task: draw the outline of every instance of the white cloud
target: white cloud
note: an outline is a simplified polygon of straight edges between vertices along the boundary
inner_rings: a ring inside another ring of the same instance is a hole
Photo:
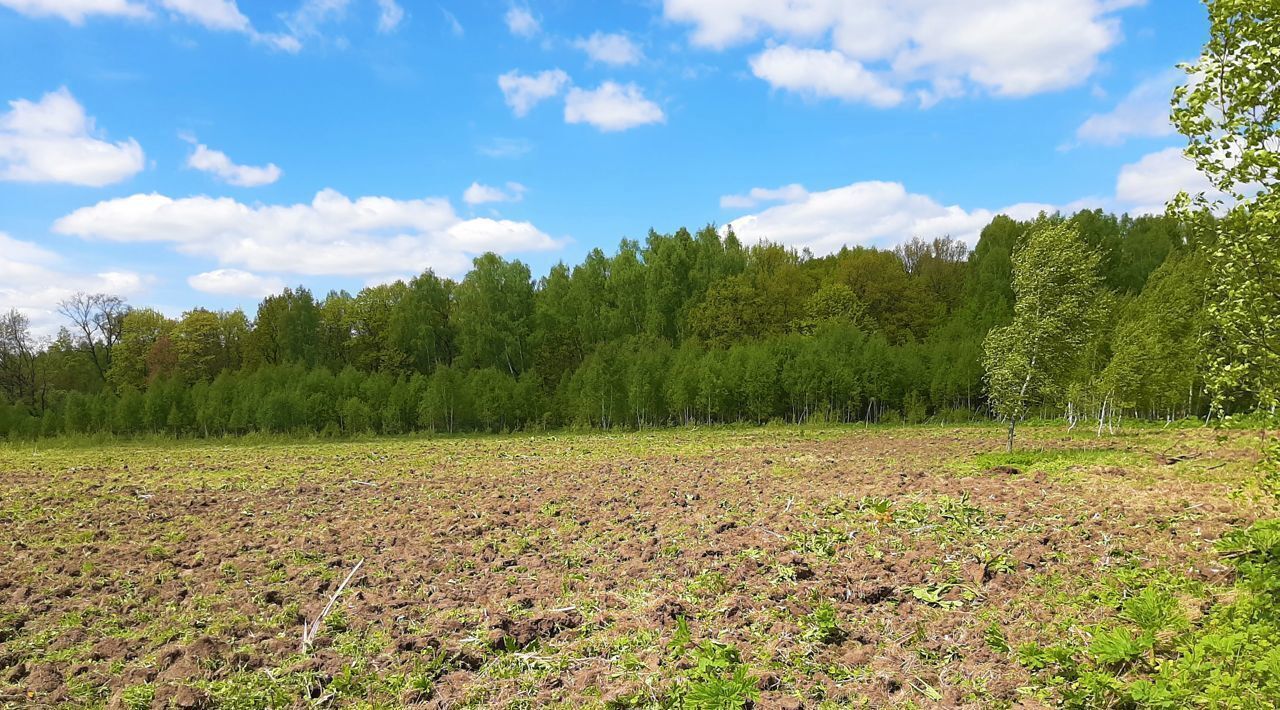
[[[618,33],[607,33],[595,32],[590,37],[577,39],[572,43],[575,47],[585,52],[593,61],[612,66],[625,66],[639,63],[643,58],[643,52],[640,47],[626,35]]]
[[[186,281],[195,290],[216,295],[258,298],[282,291],[285,286],[284,281],[277,277],[263,276],[237,269],[219,269],[190,276]]]
[[[665,122],[665,114],[657,104],[645,98],[639,87],[634,84],[621,85],[607,80],[594,90],[572,88],[567,95],[564,114],[565,120],[569,124],[587,123],[604,132],[621,131],[643,125]]]
[[[1148,154],[1136,162],[1123,166],[1117,179],[1115,201],[1120,208],[1132,214],[1160,214],[1164,212],[1166,202],[1182,191],[1192,194],[1203,192],[1211,199],[1221,199],[1225,196],[1214,189],[1206,177],[1198,171],[1194,163],[1185,157],[1180,148],[1173,147]]]
[[[211,149],[205,145],[191,140],[196,147],[186,162],[188,167],[212,174],[220,180],[232,185],[244,187],[253,187],[271,184],[277,181],[282,174],[282,170],[274,163],[270,163],[265,166],[249,166],[236,164],[223,152]]]
[[[866,69],[861,63],[835,51],[797,48],[785,45],[768,49],[749,60],[753,73],[776,88],[823,98],[836,98],[848,101],[865,102],[877,107],[889,107],[902,103],[903,92],[885,83],[882,77]]]
[[[148,279],[134,272],[120,271],[104,271],[96,273],[81,273],[66,269],[59,256],[34,243],[15,239],[0,231],[0,311],[17,309],[29,317],[34,331],[41,335],[52,335],[64,321],[57,313],[57,303],[78,291],[111,293],[125,297],[136,296],[143,291]]]
[[[1184,76],[1177,72],[1170,72],[1140,83],[1109,112],[1092,115],[1077,129],[1076,140],[1080,143],[1091,143],[1107,145],[1118,145],[1131,138],[1171,136],[1175,131],[1170,121],[1170,104],[1173,89]]]
[[[65,87],[46,94],[37,102],[22,99],[9,101],[10,111],[0,115],[0,180],[27,182],[53,182],[92,186],[102,186],[122,181],[141,171],[146,164],[142,147],[133,139],[111,143],[99,137],[93,120]]]
[[[296,32],[292,34],[263,33],[254,28],[251,22],[240,10],[235,0],[158,0],[159,4],[178,18],[197,24],[209,30],[236,32],[246,35],[254,41],[290,53],[299,52],[302,46]],[[294,16],[303,13],[307,7],[317,3],[325,4],[334,3],[344,5],[348,0],[307,0]]]
[[[1144,0],[975,0],[968,2],[939,0],[663,0],[666,19],[692,25],[692,43],[714,50],[763,38],[808,47],[824,45],[878,77],[881,83],[901,88],[914,88],[925,104],[976,89],[1002,96],[1023,96],[1080,85],[1095,72],[1101,56],[1122,39],[1117,11]],[[830,79],[815,73],[804,90],[823,96]],[[795,90],[798,77],[786,88]]]
[[[844,246],[892,246],[916,236],[928,238],[948,235],[974,245],[981,230],[997,213],[987,210],[966,210],[958,206],[945,206],[927,196],[909,193],[902,184],[894,182],[867,181],[821,192],[807,192],[795,185],[782,189],[793,201],[734,219],[728,223],[745,242],[769,240],[797,248],[808,248],[817,253],[832,253]],[[766,196],[776,191],[761,190]]]
[[[726,209],[750,209],[763,203],[778,202],[792,203],[801,201],[807,198],[809,193],[802,185],[794,183],[777,188],[753,188],[747,194],[727,195],[720,198],[720,207]]]
[[[522,200],[527,188],[523,185],[516,182],[508,182],[504,188],[486,185],[474,181],[464,193],[464,201],[470,205],[503,202],[518,202]]]
[[[134,18],[144,18],[150,16],[150,11],[145,5],[129,0],[0,0],[0,6],[7,7],[27,16],[36,17],[58,17],[76,25],[82,24],[86,17],[95,15]]]
[[[527,75],[515,70],[499,75],[498,83],[507,104],[518,118],[525,116],[538,104],[559,94],[570,82],[569,76],[559,69],[545,71],[532,75]]]
[[[950,236],[974,245],[982,228],[998,213],[1022,220],[1034,219],[1040,212],[1071,214],[1084,209],[1103,209],[1135,215],[1163,214],[1166,202],[1180,192],[1205,192],[1210,199],[1225,199],[1183,155],[1180,148],[1173,147],[1146,155],[1134,163],[1123,166],[1117,176],[1114,196],[1082,198],[1066,204],[1018,203],[997,210],[944,205],[929,196],[909,192],[898,182],[865,181],[821,192],[809,192],[797,183],[774,189],[756,188],[743,195],[730,195],[720,198],[723,209],[747,209],[766,203],[781,203],[727,222],[745,242],[767,240],[798,248],[808,248],[817,253],[832,253],[844,246],[893,246],[916,236],[927,238]]]
[[[558,249],[562,244],[527,222],[485,219],[462,220],[445,198],[398,200],[386,197],[363,197],[353,200],[329,188],[318,193],[310,204],[250,205],[228,198],[200,196],[177,199],[153,193],[108,200],[75,211],[54,222],[55,233],[127,243],[168,243],[184,254],[214,258],[223,266],[284,274],[370,276],[434,268],[443,274],[463,274],[471,256],[490,250],[503,253]]]
[[[540,32],[540,24],[528,7],[512,4],[505,15],[504,19],[508,29],[513,35],[524,38],[531,38]]]
[[[456,37],[462,37],[465,33],[465,29],[454,14],[442,7],[440,9],[451,32]]]
[[[403,20],[405,13],[403,8],[397,4],[396,0],[378,0],[379,14],[378,27],[379,32],[386,33],[394,31]]]
[[[161,6],[180,17],[213,30],[248,32],[252,29],[251,24],[247,17],[240,12],[235,0],[160,0]]]
[[[242,33],[257,42],[294,54],[301,49],[301,43],[294,35],[262,33],[255,29],[250,21],[240,10],[235,0],[148,0],[144,2],[133,0],[0,0],[0,6],[6,6],[26,15],[36,17],[59,17],[75,25],[80,25],[90,16],[141,18],[153,17],[157,10],[174,18],[191,22],[211,30]],[[348,0],[318,0],[322,2],[345,2]]]

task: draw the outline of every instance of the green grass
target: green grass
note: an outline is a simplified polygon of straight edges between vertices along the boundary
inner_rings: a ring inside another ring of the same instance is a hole
[[[1070,448],[1062,449],[1016,450],[1012,453],[996,452],[977,455],[972,460],[953,464],[957,471],[968,473],[984,472],[999,467],[1012,467],[1025,474],[1038,473],[1061,475],[1081,468],[1092,467],[1132,467],[1146,462],[1150,457],[1139,453],[1105,448]]]

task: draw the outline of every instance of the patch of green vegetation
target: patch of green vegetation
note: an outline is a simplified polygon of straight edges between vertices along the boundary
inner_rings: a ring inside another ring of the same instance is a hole
[[[150,708],[155,696],[155,687],[150,684],[137,684],[124,689],[121,694],[121,702],[126,710],[147,710]]]
[[[686,620],[681,618],[669,648],[672,654],[689,666],[678,681],[671,697],[665,705],[686,710],[740,710],[747,707],[759,697],[755,681],[737,649],[731,645],[709,640],[694,645]]]
[[[839,643],[847,637],[847,633],[840,627],[838,611],[830,600],[823,600],[801,621],[804,629],[804,637],[808,640],[822,644],[828,644]]]
[[[962,461],[953,463],[952,468],[958,473],[971,475],[1002,467],[1016,469],[1022,473],[1043,473],[1051,475],[1059,475],[1068,473],[1075,469],[1101,467],[1130,467],[1142,465],[1145,461],[1142,454],[1132,452],[1092,447],[1028,450],[979,454],[967,462]]]
[[[1029,643],[1017,649],[1017,661],[1036,674],[1039,685],[1034,692],[1045,699],[1056,698],[1065,706],[1078,708],[1111,707],[1175,708],[1190,707],[1270,708],[1280,696],[1280,521],[1270,519],[1228,534],[1219,543],[1220,552],[1233,563],[1241,578],[1227,600],[1193,623],[1179,599],[1190,585],[1179,582],[1175,575],[1148,580],[1144,588],[1129,588],[1111,620],[1091,627],[1085,639],[1067,639],[1048,646]]]

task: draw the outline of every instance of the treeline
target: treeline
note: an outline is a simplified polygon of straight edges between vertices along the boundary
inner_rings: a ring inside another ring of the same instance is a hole
[[[1106,409],[1147,417],[1199,416],[1207,407],[1198,373],[1207,270],[1203,245],[1172,217],[1119,217],[1090,211],[1023,222],[997,216],[972,250],[952,239],[914,240],[893,250],[854,247],[822,258],[768,243],[745,248],[730,231],[650,233],[644,244],[625,239],[613,256],[594,249],[578,266],[558,265],[536,282],[524,264],[486,253],[458,283],[426,271],[415,279],[317,298],[303,287],[264,298],[254,315],[195,309],[175,320],[106,295],[79,295],[62,305],[69,324],[51,343],[35,342],[22,315],[12,311],[0,323],[0,435],[17,438],[76,433],[218,435],[258,431],[332,434],[515,430],[569,426],[643,427],[692,422],[954,420],[987,415],[982,364],[983,338],[1013,317],[1012,253],[1036,222],[1066,222],[1099,256],[1101,313],[1060,397],[1037,404],[1046,413],[1081,416]]]

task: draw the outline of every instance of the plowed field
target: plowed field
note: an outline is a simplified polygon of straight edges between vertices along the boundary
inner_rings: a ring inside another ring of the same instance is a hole
[[[1102,438],[1050,428],[1028,428],[1013,456],[1002,454],[1002,432],[994,427],[728,429],[270,445],[192,443],[77,449],[0,448],[0,703],[16,706],[216,707],[326,706],[543,707],[695,705],[704,697],[750,697],[756,707],[884,706],[997,707],[1052,700],[1052,690],[1038,689],[1016,649],[1083,632],[1151,578],[1179,577],[1188,614],[1209,603],[1232,581],[1211,548],[1219,534],[1263,514],[1259,497],[1246,493],[1252,464],[1248,441],[1206,430],[1140,430]],[[336,599],[305,651],[302,629]]]

